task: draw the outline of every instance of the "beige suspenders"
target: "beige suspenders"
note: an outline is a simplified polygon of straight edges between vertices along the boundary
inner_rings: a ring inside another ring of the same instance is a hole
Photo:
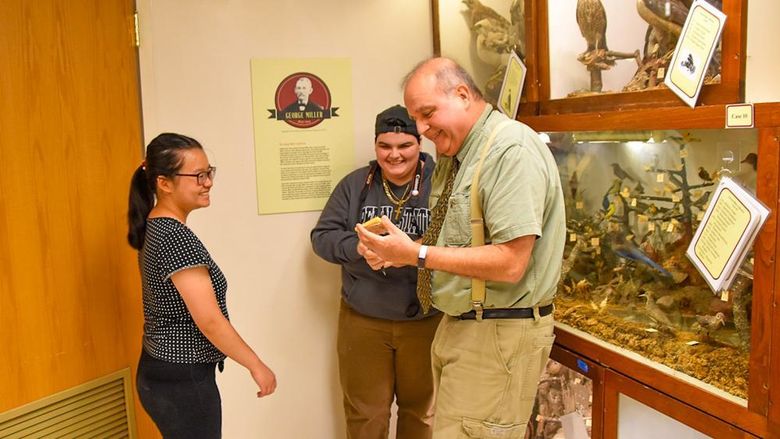
[[[471,247],[481,246],[485,244],[484,227],[484,221],[478,187],[481,170],[484,161],[491,144],[499,131],[512,122],[512,120],[505,120],[497,125],[481,148],[480,157],[473,175],[470,196],[470,204],[472,238]],[[483,313],[483,306],[486,296],[485,280],[481,279],[472,278],[472,286],[471,299],[472,307],[475,311],[477,320],[481,322]]]

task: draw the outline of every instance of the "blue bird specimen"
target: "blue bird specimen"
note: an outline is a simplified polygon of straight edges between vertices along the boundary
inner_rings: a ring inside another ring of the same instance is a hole
[[[660,265],[654,261],[632,242],[624,236],[615,239],[612,244],[611,248],[618,256],[644,264],[659,272],[662,276],[671,278],[672,274],[665,269]]]

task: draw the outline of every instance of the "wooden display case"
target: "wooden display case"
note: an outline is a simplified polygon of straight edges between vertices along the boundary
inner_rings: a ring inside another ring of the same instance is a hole
[[[780,315],[775,306],[778,249],[777,243],[778,179],[780,168],[780,104],[755,104],[755,124],[759,162],[757,170],[756,196],[772,211],[755,244],[751,340],[746,404],[718,395],[686,379],[598,340],[558,327],[556,345],[608,369],[622,377],[605,377],[603,406],[605,410],[604,437],[614,437],[616,393],[625,393],[703,432],[714,437],[780,437],[780,397],[775,389],[780,389],[780,337],[772,335],[780,332]],[[540,132],[659,130],[721,129],[725,126],[725,105],[709,105],[693,109],[678,106],[652,109],[639,109],[555,115],[522,116],[518,119]],[[709,423],[708,418],[718,422]]]
[[[551,94],[551,58],[556,56],[556,51],[550,49],[551,33],[561,31],[554,18],[561,15],[573,17],[576,13],[573,0],[566,4],[569,9],[562,9],[562,2],[554,3],[548,0],[526,0],[528,46],[536,49],[535,53],[528,49],[527,62],[529,66],[529,79],[526,91],[527,102],[521,105],[519,113],[523,115],[550,115],[572,113],[583,113],[657,107],[676,107],[685,105],[667,88],[656,88],[642,91],[606,93],[579,97],[556,97]],[[721,75],[719,83],[703,86],[698,103],[703,106],[742,102],[744,95],[747,8],[747,0],[722,0],[722,10],[727,17],[721,38]],[[638,1],[617,2],[622,14],[636,15]],[[569,43],[580,51],[585,47],[585,39],[578,35]],[[610,30],[609,22],[618,23],[622,17],[607,14],[607,34]],[[611,35],[610,41],[612,45],[618,45],[620,40]],[[584,66],[580,66],[582,71],[572,73],[587,75]]]

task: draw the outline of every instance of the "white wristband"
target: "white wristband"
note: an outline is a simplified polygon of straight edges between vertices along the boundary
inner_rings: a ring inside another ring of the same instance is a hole
[[[419,250],[418,257],[417,265],[418,269],[424,269],[425,267],[425,261],[428,249],[428,245],[421,245]]]

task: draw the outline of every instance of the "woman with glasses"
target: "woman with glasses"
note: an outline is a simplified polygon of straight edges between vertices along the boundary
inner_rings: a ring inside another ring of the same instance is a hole
[[[215,378],[215,368],[222,369],[226,355],[247,368],[258,387],[257,397],[272,394],[276,387],[275,375],[245,342],[228,320],[226,301],[227,283],[221,271],[197,236],[186,225],[187,217],[192,210],[209,206],[211,189],[216,169],[210,165],[201,145],[194,139],[179,134],[162,133],[147,145],[146,158],[133,175],[130,189],[128,218],[129,222],[128,242],[139,251],[139,265],[142,281],[144,317],[143,347],[137,373],[137,387],[141,402],[165,438],[219,438],[221,434],[221,401]]]

